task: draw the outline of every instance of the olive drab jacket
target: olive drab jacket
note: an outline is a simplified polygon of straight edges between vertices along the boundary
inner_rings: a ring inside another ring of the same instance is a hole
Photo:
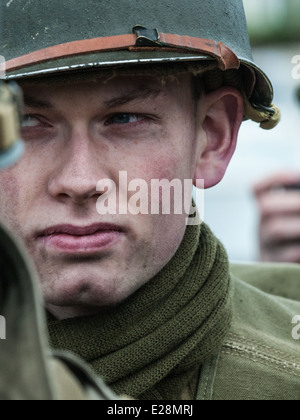
[[[229,332],[226,336],[221,349],[196,370],[190,383],[181,393],[181,399],[200,400],[300,400],[300,327],[293,322],[300,313],[300,267],[296,265],[232,265],[231,270],[231,283],[233,299],[233,317]],[[7,321],[7,341],[1,341],[0,352],[0,400],[29,399],[33,400],[82,399],[112,399],[117,398],[83,362],[63,354],[49,356],[49,349],[40,299],[36,292],[34,277],[22,252],[5,229],[0,228],[0,266],[6,270],[1,270],[0,295],[0,308]]]
[[[229,334],[225,340],[221,351],[217,354],[202,367],[200,378],[197,384],[197,400],[300,400],[300,344],[299,329],[295,323],[295,317],[300,314],[300,268],[296,265],[274,265],[235,265],[231,267],[234,292],[234,300],[233,320]]]

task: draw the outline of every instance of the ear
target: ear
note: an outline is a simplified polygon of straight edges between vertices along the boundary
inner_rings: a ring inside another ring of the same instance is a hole
[[[198,131],[198,144],[202,144],[202,150],[199,151],[194,178],[195,186],[197,178],[205,181],[205,188],[210,188],[218,184],[223,178],[236,148],[238,133],[243,119],[244,111],[243,98],[239,91],[233,88],[225,87],[206,95],[202,103],[204,105],[199,107],[199,113],[198,117],[202,126]]]

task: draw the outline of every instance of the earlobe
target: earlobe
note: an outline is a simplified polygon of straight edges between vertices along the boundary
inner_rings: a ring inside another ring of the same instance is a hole
[[[203,143],[203,136],[205,136],[205,147],[202,151],[199,156],[195,173],[194,182],[198,179],[203,179],[205,182],[205,188],[210,188],[218,184],[223,178],[236,148],[238,134],[240,126],[243,120],[244,109],[242,96],[238,90],[231,88],[223,88],[206,95],[204,102],[204,108],[202,108],[202,125],[201,134]]]

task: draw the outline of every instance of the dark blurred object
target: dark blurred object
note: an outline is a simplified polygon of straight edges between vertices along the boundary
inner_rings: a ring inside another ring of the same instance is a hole
[[[296,91],[296,96],[298,100],[298,101],[300,105],[300,87],[298,87],[298,89]]]
[[[20,138],[20,124],[22,119],[23,109],[23,103],[22,92],[16,83],[11,83],[7,84],[0,80],[0,169],[6,168],[12,165],[18,161],[23,153],[24,147],[22,140]]]
[[[284,189],[288,191],[293,191],[293,190],[295,191],[300,190],[300,183],[293,185],[289,185],[283,186]]]
[[[37,285],[36,275],[32,269],[23,251],[5,227],[0,226],[0,314],[6,321],[6,339],[0,341],[0,400],[115,400],[116,397],[101,380],[92,373],[89,367],[72,355],[66,354],[53,354],[50,350],[47,339],[45,315],[40,294]]]

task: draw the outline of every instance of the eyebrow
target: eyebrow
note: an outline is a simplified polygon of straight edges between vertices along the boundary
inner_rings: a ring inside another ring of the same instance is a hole
[[[112,108],[112,107],[124,105],[134,101],[138,99],[144,99],[156,97],[165,92],[163,89],[157,89],[141,86],[128,93],[118,96],[112,98],[104,101],[104,106],[108,108]],[[47,109],[51,109],[55,107],[51,102],[37,98],[33,96],[28,95],[24,95],[24,102],[26,107],[32,108]]]
[[[163,89],[156,89],[142,86],[130,92],[123,95],[118,96],[108,100],[104,101],[104,105],[109,108],[126,104],[138,99],[147,99],[152,97],[156,97],[165,92],[164,91]]]
[[[24,102],[26,107],[32,108],[36,108],[49,109],[53,108],[53,104],[50,103],[52,102],[42,100],[37,98],[31,97],[33,96],[24,95]]]

